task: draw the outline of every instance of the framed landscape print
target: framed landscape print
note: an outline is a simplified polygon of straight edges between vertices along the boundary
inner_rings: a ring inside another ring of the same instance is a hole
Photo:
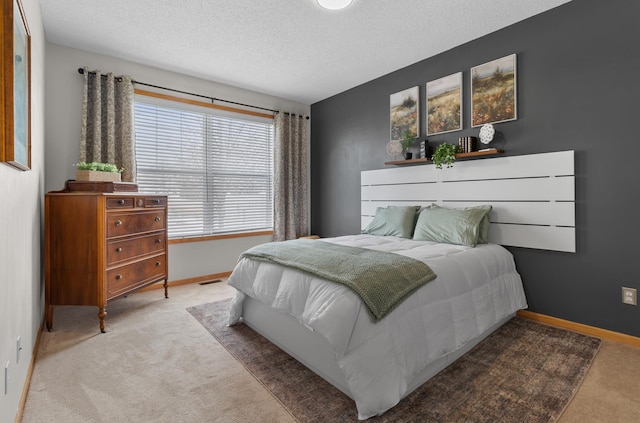
[[[419,87],[416,86],[394,94],[390,96],[390,141],[399,141],[405,138],[405,134],[408,130],[415,137],[419,137]]]
[[[3,18],[0,24],[2,26],[3,42],[0,47],[2,56],[2,92],[0,96],[4,101],[0,102],[0,112],[3,116],[2,136],[0,140],[0,161],[22,170],[27,170],[31,167],[30,146],[30,34],[22,6],[19,0],[2,0],[2,6]]]
[[[462,130],[462,73],[460,72],[426,83],[427,135],[431,135],[459,130]]]
[[[488,123],[495,123],[513,120],[517,119],[517,112],[516,53],[472,68],[471,73],[471,126],[476,127]]]

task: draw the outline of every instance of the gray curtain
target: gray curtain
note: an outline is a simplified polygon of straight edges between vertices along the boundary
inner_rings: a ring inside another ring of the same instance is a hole
[[[79,161],[111,163],[123,169],[122,180],[128,182],[135,182],[135,160],[133,122],[134,90],[131,78],[127,75],[115,77],[111,72],[103,76],[100,71],[90,71],[85,67],[84,72],[84,81],[80,148]]]
[[[274,240],[279,241],[297,238],[301,236],[309,235],[308,172],[307,118],[302,116],[280,112],[275,115],[275,153],[274,162],[275,170],[274,193]]]

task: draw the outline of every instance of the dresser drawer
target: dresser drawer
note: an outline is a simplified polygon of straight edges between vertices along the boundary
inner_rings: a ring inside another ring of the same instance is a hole
[[[106,201],[106,209],[114,209],[133,208],[135,204],[133,197],[123,197],[121,198],[108,198]]]
[[[116,209],[149,208],[165,208],[167,205],[167,196],[118,196],[120,197],[107,198],[106,203],[106,209]]]
[[[159,233],[145,236],[124,239],[122,240],[109,241],[107,244],[107,266],[110,267],[116,264],[129,260],[141,257],[153,253],[158,253],[164,251],[166,235],[163,231]]]
[[[144,207],[147,208],[163,207],[163,208],[167,206],[167,198],[165,197],[145,197],[144,200]]]
[[[159,209],[155,211],[145,212],[121,213],[110,213],[107,217],[107,228],[106,232],[108,238],[123,236],[139,233],[157,231],[165,229],[165,209]]]
[[[166,278],[166,254],[149,258],[141,261],[107,271],[107,297],[112,298],[153,281],[158,281]]]

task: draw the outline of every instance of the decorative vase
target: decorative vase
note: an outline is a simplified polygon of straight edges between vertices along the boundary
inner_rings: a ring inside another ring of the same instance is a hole
[[[88,170],[76,170],[76,180],[79,181],[104,182],[121,182],[121,174],[118,172],[108,172]]]

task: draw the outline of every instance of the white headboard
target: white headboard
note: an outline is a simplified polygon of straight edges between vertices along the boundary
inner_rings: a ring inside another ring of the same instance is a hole
[[[452,168],[437,169],[432,165],[405,166],[361,172],[361,225],[363,230],[373,218],[377,207],[392,205],[427,205],[434,203],[447,207],[464,207],[482,204],[492,204],[489,242],[503,245],[569,252],[576,252],[575,227],[575,196],[574,151],[559,152],[457,161]]]

